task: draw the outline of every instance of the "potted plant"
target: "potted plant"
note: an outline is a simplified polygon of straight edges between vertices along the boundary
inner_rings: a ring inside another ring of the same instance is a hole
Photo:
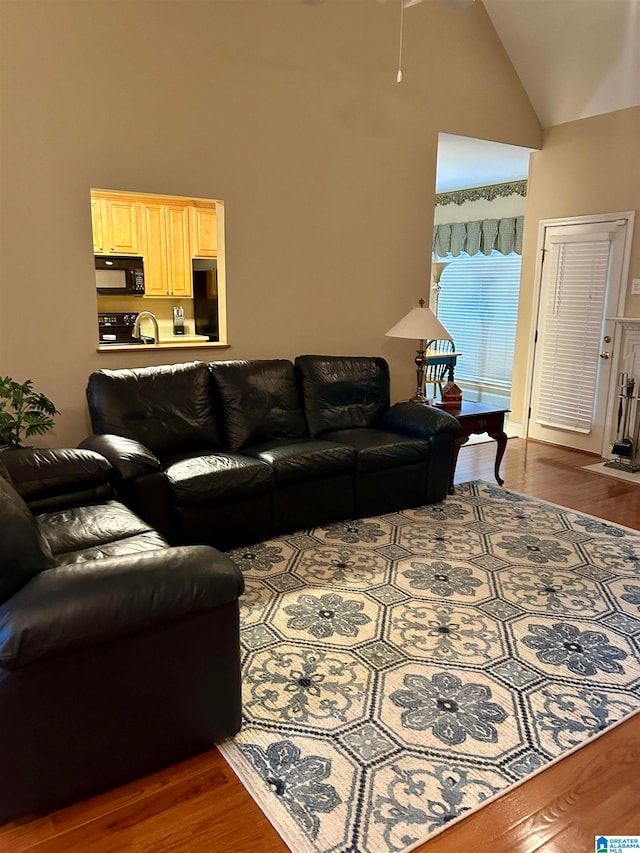
[[[53,416],[59,413],[54,404],[43,394],[34,391],[32,379],[21,383],[16,382],[10,376],[0,377],[0,449],[16,449],[22,447],[22,439],[45,434],[54,424]]]

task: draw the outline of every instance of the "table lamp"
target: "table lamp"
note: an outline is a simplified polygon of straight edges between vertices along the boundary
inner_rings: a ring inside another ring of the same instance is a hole
[[[428,402],[425,391],[426,350],[430,342],[436,340],[452,340],[451,336],[435,315],[425,304],[425,300],[419,299],[419,307],[415,307],[386,333],[386,336],[418,340],[420,343],[415,360],[417,376],[417,387],[416,394],[410,401],[423,402]]]

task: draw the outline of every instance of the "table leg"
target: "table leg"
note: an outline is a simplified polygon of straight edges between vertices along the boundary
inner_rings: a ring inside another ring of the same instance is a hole
[[[452,458],[450,478],[448,493],[451,495],[455,493],[454,482],[454,477],[460,448],[469,440],[469,435],[460,435],[455,438],[452,451]]]
[[[501,462],[503,458],[507,443],[507,434],[503,431],[498,432],[491,432],[487,434],[497,442],[497,448],[494,472],[495,478],[499,485],[503,485],[504,481],[500,476],[499,471]]]

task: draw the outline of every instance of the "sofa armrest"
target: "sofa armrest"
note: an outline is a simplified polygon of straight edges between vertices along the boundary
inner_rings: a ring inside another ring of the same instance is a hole
[[[401,402],[390,407],[383,416],[380,422],[382,428],[416,437],[429,438],[439,433],[446,432],[456,435],[460,430],[460,424],[451,414],[436,407],[416,402]]]
[[[100,434],[87,437],[80,443],[79,448],[88,449],[101,454],[109,461],[122,480],[131,480],[143,474],[161,469],[161,463],[153,453],[141,443],[133,439],[111,434]]]
[[[68,495],[100,490],[100,487],[108,487],[112,467],[105,457],[90,450],[70,448],[60,449],[27,447],[2,452],[1,459],[17,491],[32,506],[40,502],[63,495]]]
[[[44,571],[31,580],[0,608],[0,667],[17,669],[41,659],[56,656],[172,621],[191,613],[221,606],[234,601],[244,590],[243,576],[235,563],[215,549],[207,546],[184,546],[68,565]]]

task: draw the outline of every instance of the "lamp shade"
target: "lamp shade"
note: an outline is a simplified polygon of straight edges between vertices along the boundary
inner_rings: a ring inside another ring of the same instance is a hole
[[[388,331],[386,332],[386,336],[419,340],[452,340],[451,336],[446,329],[429,308],[425,306],[424,300],[420,300],[420,306],[414,308]]]

